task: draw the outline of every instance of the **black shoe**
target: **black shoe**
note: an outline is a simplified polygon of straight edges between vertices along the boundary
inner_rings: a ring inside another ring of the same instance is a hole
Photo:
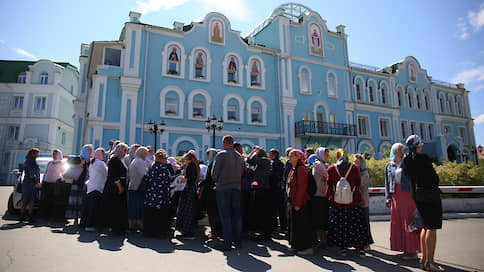
[[[19,219],[19,223],[21,223],[26,220],[26,215],[25,214],[21,214]]]
[[[178,238],[189,240],[193,240],[197,238],[192,234],[181,234],[183,235],[178,235],[177,238]]]

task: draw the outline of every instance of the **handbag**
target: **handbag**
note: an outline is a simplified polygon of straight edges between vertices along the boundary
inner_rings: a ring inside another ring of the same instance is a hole
[[[441,195],[440,189],[436,188],[437,189],[423,188],[417,188],[415,194],[415,201],[417,202],[430,203],[437,203],[441,201],[441,198],[440,193]]]
[[[145,193],[147,189],[149,178],[149,176],[145,174],[142,179],[137,189],[137,192],[140,193]]]

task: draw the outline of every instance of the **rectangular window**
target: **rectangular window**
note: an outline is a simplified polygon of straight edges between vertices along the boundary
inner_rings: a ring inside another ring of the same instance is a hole
[[[425,132],[424,125],[425,124],[421,123],[419,125],[419,134],[421,137],[421,138],[426,140],[427,138],[425,136]]]
[[[369,128],[368,121],[368,117],[362,116],[358,116],[358,131],[360,136],[367,136],[369,135],[368,126]]]
[[[464,130],[467,130],[463,127],[459,127],[458,131],[459,135],[462,139],[464,143],[468,142],[466,140],[466,131]]]
[[[413,104],[412,101],[413,103],[412,98],[412,96],[409,92],[407,96],[408,98],[408,108],[413,108]]]
[[[9,138],[12,140],[18,140],[19,127],[17,126],[10,126],[9,131]]]
[[[44,97],[36,97],[35,99],[34,110],[37,111],[44,111],[46,107],[46,97],[42,96]]]
[[[302,72],[301,75],[301,92],[304,93],[309,93],[309,74],[306,72]]]
[[[177,115],[178,103],[177,99],[173,98],[166,98],[166,105],[165,114],[170,115]]]
[[[121,49],[107,48],[105,48],[104,57],[104,65],[107,65],[120,67],[121,57]]]
[[[251,110],[251,121],[254,122],[261,122],[261,117],[260,112],[261,114],[261,109],[258,107],[252,107]]]
[[[200,118],[202,118],[204,115],[204,103],[201,101],[195,101],[193,104],[193,117]]]
[[[405,139],[406,139],[407,135],[407,122],[405,121],[401,121],[401,130],[402,138]]]
[[[238,120],[237,115],[237,105],[229,105],[228,108],[228,113],[227,111],[228,115],[228,120],[232,120],[234,121]]]
[[[17,83],[24,84],[26,83],[26,74],[27,73],[23,72],[19,74],[18,77]]]
[[[371,103],[375,102],[374,101],[374,96],[373,87],[371,86],[369,86],[369,98]]]
[[[401,107],[402,107],[402,103],[401,92],[399,91],[397,92],[398,102],[398,106]]]
[[[411,135],[415,135],[416,133],[416,124],[415,122],[411,122],[410,125],[410,131]]]
[[[336,96],[336,81],[334,77],[330,76],[328,80],[328,95],[331,96]]]
[[[14,99],[14,110],[22,110],[23,108],[24,97],[22,96],[15,96]]]
[[[380,136],[384,138],[388,138],[389,136],[389,120],[387,119],[380,119]]]
[[[302,115],[302,120],[310,120],[310,112],[308,111],[303,111],[302,113],[303,117]]]
[[[336,122],[336,115],[334,114],[330,114],[330,124],[333,128],[335,126]]]
[[[383,105],[387,104],[386,97],[386,89],[382,88],[381,91],[382,104],[385,104]]]
[[[324,120],[323,113],[321,112],[317,112],[317,116],[316,114],[317,118],[318,123],[319,122],[323,122]]]
[[[65,145],[66,141],[66,134],[67,133],[63,132],[61,138],[61,144],[64,145]],[[99,145],[94,145],[97,146]]]
[[[433,140],[433,126],[434,125],[430,124],[428,126],[428,132],[429,140]]]
[[[42,73],[40,77],[40,84],[44,85],[48,84],[48,74],[46,73]]]
[[[360,84],[356,84],[356,98],[359,102],[360,101],[362,100],[361,93],[361,88]]]

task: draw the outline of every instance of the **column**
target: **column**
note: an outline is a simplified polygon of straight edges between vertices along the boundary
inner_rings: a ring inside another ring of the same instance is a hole
[[[141,78],[128,77],[122,76],[120,80],[120,85],[122,92],[122,98],[120,118],[120,141],[124,142],[127,138],[131,141],[135,142],[136,130],[136,123],[137,101],[138,92],[141,85]],[[129,117],[128,115],[128,99],[130,101]],[[128,132],[127,127],[130,127]],[[129,123],[129,126],[126,124]]]

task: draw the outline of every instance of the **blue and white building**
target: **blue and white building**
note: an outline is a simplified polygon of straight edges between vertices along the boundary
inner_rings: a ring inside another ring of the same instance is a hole
[[[250,146],[256,144],[268,149],[273,147],[283,150],[289,146],[300,148],[317,144],[332,147],[344,147],[351,153],[371,150],[376,158],[382,158],[384,149],[396,142],[402,142],[409,134],[420,134],[425,141],[424,152],[439,160],[475,160],[475,141],[467,91],[462,84],[455,85],[433,80],[414,57],[407,57],[386,67],[377,68],[351,63],[348,58],[347,36],[343,25],[336,26],[336,31],[327,29],[326,21],[316,12],[300,4],[285,4],[278,7],[245,37],[231,28],[230,21],[221,13],[208,13],[202,21],[188,24],[174,22],[173,29],[141,23],[139,13],[129,12],[130,21],[124,24],[119,41],[95,41],[81,46],[80,67],[80,92],[75,104],[75,126],[74,145],[79,149],[84,142],[107,147],[108,140],[116,138],[129,144],[153,145],[153,135],[148,132],[148,120],[163,121],[168,125],[157,143],[171,155],[176,155],[192,149],[203,159],[205,149],[211,146],[211,134],[205,128],[205,120],[213,115],[224,120],[224,129],[216,134],[217,147],[221,147],[221,136],[231,134],[244,145]]]
[[[65,154],[72,154],[72,141],[74,132],[73,121],[74,108],[73,101],[77,96],[79,77],[78,69],[69,63],[59,62],[53,62],[49,60],[26,61],[0,60],[0,185],[8,180],[8,172],[18,167],[18,164],[23,163],[29,149],[35,147],[40,149],[41,153],[52,153],[52,149],[59,149]]]

